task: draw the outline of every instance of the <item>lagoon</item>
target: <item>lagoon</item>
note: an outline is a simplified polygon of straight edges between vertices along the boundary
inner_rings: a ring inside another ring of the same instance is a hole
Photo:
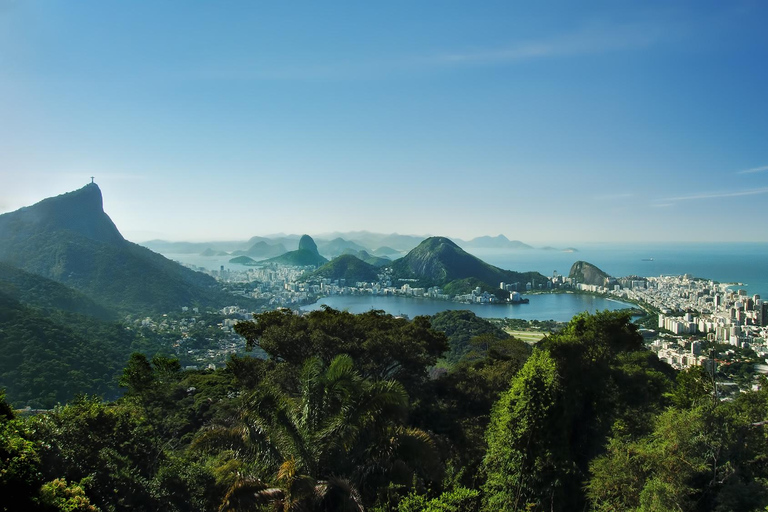
[[[303,311],[318,310],[324,305],[340,310],[347,310],[352,313],[362,313],[372,309],[381,310],[394,315],[406,315],[411,318],[420,315],[433,315],[444,310],[469,310],[483,318],[515,318],[529,320],[543,320],[568,321],[575,315],[586,310],[592,313],[602,310],[615,310],[633,307],[633,305],[610,299],[583,294],[558,293],[554,294],[535,294],[527,296],[531,302],[527,304],[469,304],[431,299],[424,299],[393,296],[353,295],[342,295],[325,297],[315,303],[301,307]]]

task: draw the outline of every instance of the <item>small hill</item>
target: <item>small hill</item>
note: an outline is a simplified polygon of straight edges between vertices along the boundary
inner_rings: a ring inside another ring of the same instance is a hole
[[[295,250],[276,257],[264,260],[264,263],[274,263],[282,265],[297,266],[320,266],[328,262],[327,259],[314,252],[305,250]]]
[[[584,261],[577,261],[572,266],[569,273],[569,278],[573,279],[576,283],[579,283],[591,285],[604,286],[610,278],[609,275],[594,265]]]
[[[281,255],[264,261],[266,263],[273,263],[292,266],[321,266],[329,261],[318,253],[316,242],[308,235],[303,235],[299,242],[299,249],[295,251],[291,251]]]
[[[229,260],[229,263],[245,265],[253,265],[257,263],[256,260],[253,259],[247,256],[238,256]]]
[[[335,280],[340,279],[344,279],[349,283],[362,282],[374,282],[378,279],[376,267],[365,262],[353,255],[346,254],[337,257],[322,266],[313,272],[305,276],[303,280],[308,280],[324,278]]]
[[[541,282],[547,278],[537,272],[527,272],[523,273],[500,269],[481,260],[465,251],[448,238],[442,237],[432,237],[425,240],[404,257],[397,260],[392,264],[393,276],[398,279],[418,279],[421,286],[444,286],[456,281],[464,281],[467,287],[481,283],[485,284],[488,289],[493,290],[498,289],[500,282],[516,282],[525,283],[533,279]]]
[[[351,249],[346,249],[343,254],[349,254],[356,257],[365,262],[376,267],[382,267],[391,264],[392,260],[388,258],[382,257],[374,256],[370,254],[365,250],[359,251],[355,251]]]

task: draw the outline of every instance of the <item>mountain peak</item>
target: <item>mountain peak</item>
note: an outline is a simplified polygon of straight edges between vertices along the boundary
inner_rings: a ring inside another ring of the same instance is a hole
[[[592,285],[605,286],[610,278],[610,276],[596,266],[585,261],[576,261],[572,266],[569,273],[569,277],[579,283]]]
[[[68,230],[98,241],[110,243],[121,243],[124,239],[112,221],[103,209],[103,198],[100,188],[94,183],[90,183],[80,189],[57,196],[45,199],[33,205],[0,216],[0,238],[15,238],[20,235]]]
[[[425,248],[436,248],[446,244],[449,247],[454,247],[461,250],[458,245],[449,238],[440,236],[434,236],[426,239],[419,245]]]
[[[315,242],[311,236],[304,234],[299,241],[298,250],[306,250],[311,252],[315,254],[319,254],[317,246]]]

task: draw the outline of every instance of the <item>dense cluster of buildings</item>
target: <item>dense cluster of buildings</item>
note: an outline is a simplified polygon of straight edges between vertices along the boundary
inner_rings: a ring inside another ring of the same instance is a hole
[[[686,275],[642,278],[626,278],[601,287],[578,285],[583,289],[606,294],[648,306],[659,312],[658,319],[658,330],[668,335],[655,341],[652,347],[662,359],[678,368],[704,364],[709,358],[700,352],[700,343],[704,341],[728,344],[736,348],[749,348],[761,357],[768,356],[768,302],[757,295],[748,296],[745,290],[733,290],[733,285],[719,283]]]

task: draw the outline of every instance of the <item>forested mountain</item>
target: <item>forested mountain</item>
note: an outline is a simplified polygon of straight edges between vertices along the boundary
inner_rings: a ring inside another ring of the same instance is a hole
[[[329,261],[319,254],[316,243],[309,235],[304,235],[300,238],[298,249],[264,261],[264,263],[276,263],[284,265],[299,266],[321,266]]]
[[[59,403],[65,403],[81,393],[97,394],[115,399],[118,395],[117,378],[131,352],[134,335],[119,324],[107,322],[82,315],[58,310],[44,310],[28,306],[0,292],[0,338],[2,342],[2,356],[0,360],[0,389],[6,389],[14,403],[40,408],[50,408]]]
[[[21,303],[46,311],[61,310],[67,312],[80,314],[106,320],[116,318],[116,313],[100,305],[84,294],[55,281],[22,270],[4,263],[0,263],[0,293]]]
[[[324,278],[335,280],[341,279],[345,279],[347,283],[354,285],[357,282],[373,282],[377,281],[377,268],[352,255],[345,254],[335,258],[309,274],[305,274],[301,279],[309,281]]]
[[[233,297],[220,292],[214,279],[204,274],[190,270],[154,252],[125,240],[103,209],[101,192],[96,184],[91,183],[79,190],[44,200],[34,205],[0,216],[0,261],[24,270],[53,280],[80,291],[104,307],[120,312],[164,312],[191,305],[219,307],[236,302]],[[247,302],[241,298],[236,301]]]
[[[486,289],[497,290],[500,282],[519,282],[524,286],[526,282],[537,280],[541,283],[547,279],[538,272],[519,272],[504,270],[489,264],[466,252],[448,238],[442,237],[432,237],[425,240],[405,256],[393,262],[392,267],[395,278],[418,279],[421,286],[443,286],[452,285],[456,293],[461,289],[467,289],[482,284]]]
[[[0,506],[8,510],[125,511],[265,511],[272,510],[410,512],[572,511],[758,511],[768,506],[767,438],[768,382],[763,377],[760,391],[743,393],[730,402],[718,401],[705,368],[697,367],[678,373],[643,348],[641,337],[625,313],[578,314],[568,325],[531,348],[462,312],[410,321],[375,311],[356,315],[327,308],[301,316],[286,310],[265,313],[236,326],[249,345],[266,351],[270,358],[232,357],[224,370],[182,372],[178,360],[133,354],[121,374],[126,396],[110,404],[86,396],[36,417],[17,418],[0,393]],[[437,326],[467,340],[473,350],[438,372],[431,370],[450,345]]]

